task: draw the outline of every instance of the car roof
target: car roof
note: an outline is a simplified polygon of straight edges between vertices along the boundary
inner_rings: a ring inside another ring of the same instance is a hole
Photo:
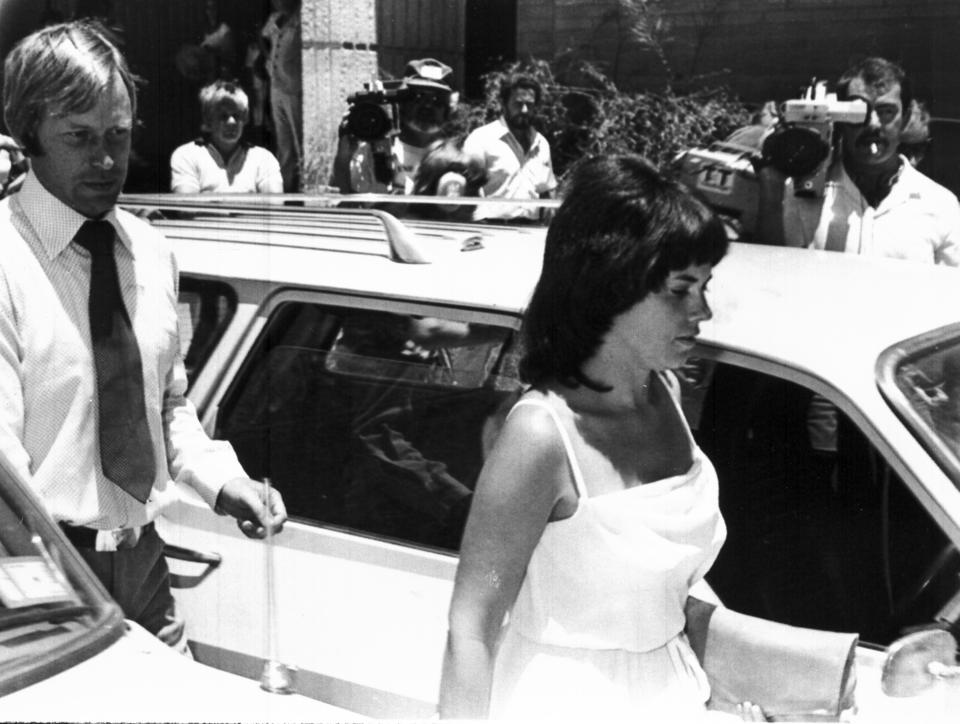
[[[280,212],[257,220],[239,215],[153,220],[172,242],[181,272],[228,279],[267,280],[279,287],[312,288],[505,312],[516,316],[523,312],[540,271],[545,228],[420,221],[403,221],[403,234],[411,234],[423,263],[402,262],[391,250],[383,224],[383,213],[360,210],[330,209],[303,214]]]
[[[843,253],[734,243],[727,257],[716,267],[709,297],[715,317],[702,327],[701,340],[736,350],[760,350],[770,359],[783,360],[841,385],[850,374],[862,379],[863,365],[872,371],[880,354],[892,345],[960,320],[960,269],[884,258],[871,258]]]
[[[389,224],[399,222],[387,213],[362,209],[260,207],[252,214],[244,203],[234,207],[193,204],[189,214],[154,221],[173,243],[181,271],[198,276],[267,282],[278,287],[310,288],[492,311],[521,315],[540,274],[545,228],[405,220],[398,226],[426,263],[404,263],[391,249]],[[893,259],[733,242],[728,256],[715,268],[709,298],[715,317],[702,325],[700,342],[782,361],[840,385],[851,373],[862,379],[864,366],[872,371],[881,352],[893,344],[960,320],[960,270]]]

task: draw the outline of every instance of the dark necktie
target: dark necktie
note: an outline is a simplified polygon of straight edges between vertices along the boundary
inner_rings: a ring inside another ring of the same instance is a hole
[[[96,373],[99,408],[99,441],[103,473],[112,481],[140,502],[147,502],[156,474],[156,464],[146,416],[142,367],[138,346],[122,297],[114,255],[115,230],[108,221],[86,221],[73,240],[92,254],[89,315]]]

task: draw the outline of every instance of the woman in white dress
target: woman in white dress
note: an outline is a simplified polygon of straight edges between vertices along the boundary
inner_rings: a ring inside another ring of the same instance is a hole
[[[727,533],[718,508],[716,471],[694,442],[679,406],[677,382],[670,370],[682,365],[691,351],[701,323],[712,316],[705,293],[713,268],[728,250],[724,228],[702,201],[635,155],[591,158],[579,166],[548,232],[543,270],[525,319],[522,376],[530,386],[509,415],[480,476],[465,532],[450,613],[450,628],[440,695],[442,718],[578,719],[599,721],[646,715],[685,719],[704,715],[710,686],[683,632],[690,587],[706,574]]]

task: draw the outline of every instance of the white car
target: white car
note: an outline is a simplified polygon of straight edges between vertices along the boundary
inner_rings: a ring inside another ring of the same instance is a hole
[[[268,479],[284,494],[291,521],[276,540],[269,572],[261,543],[245,539],[229,519],[213,517],[189,491],[161,522],[168,543],[223,558],[216,571],[188,562],[177,568],[185,587],[178,589],[196,658],[225,670],[256,677],[264,655],[264,630],[272,630],[280,658],[298,668],[301,693],[376,718],[422,718],[434,714],[459,539],[485,449],[520,386],[516,374],[521,316],[539,272],[545,232],[541,227],[405,221],[376,210],[327,208],[333,200],[299,200],[296,206],[251,206],[248,201],[128,198],[125,205],[153,219],[173,242],[181,269],[182,336],[192,383],[190,394],[209,433],[232,442],[250,475]],[[700,444],[717,466],[730,539],[707,580],[724,604],[736,610],[795,625],[860,633],[857,694],[860,720],[938,715],[960,702],[960,684],[927,674],[907,698],[880,691],[884,649],[913,628],[957,629],[960,610],[960,271],[835,253],[734,244],[710,283],[714,319],[703,326],[696,361],[684,371],[684,407]],[[274,580],[274,620],[268,621],[264,578]],[[904,694],[887,680],[883,691]]]

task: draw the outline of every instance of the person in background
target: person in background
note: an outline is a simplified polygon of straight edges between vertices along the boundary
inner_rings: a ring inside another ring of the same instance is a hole
[[[553,171],[549,142],[535,129],[536,112],[542,101],[543,90],[537,79],[524,75],[516,75],[506,80],[501,87],[500,98],[502,113],[498,119],[471,132],[464,141],[464,152],[482,158],[489,178],[483,189],[483,196],[511,199],[551,198],[558,184]],[[540,209],[509,204],[482,204],[473,215],[476,220],[532,221],[541,219]]]
[[[26,37],[7,55],[4,66],[3,109],[6,127],[31,160],[21,191],[0,202],[0,233],[5,251],[0,256],[0,450],[33,489],[127,617],[175,648],[187,652],[184,625],[170,590],[169,574],[154,521],[177,494],[174,482],[190,486],[218,513],[232,515],[245,535],[258,538],[281,528],[286,518],[284,503],[275,490],[268,501],[265,486],[247,477],[230,445],[207,437],[186,394],[187,384],[177,333],[177,269],[170,245],[158,230],[115,205],[126,178],[137,100],[134,76],[107,31],[96,21],[76,21],[47,27]]]
[[[791,181],[770,164],[760,169],[758,240],[763,242],[955,266],[960,265],[960,206],[954,194],[922,174],[900,153],[904,131],[908,127],[914,106],[909,80],[902,68],[886,59],[869,57],[847,70],[837,83],[838,100],[862,99],[868,105],[868,116],[863,124],[836,123],[839,144],[827,174],[823,195],[797,195]]]
[[[449,616],[450,626],[439,699],[441,718],[540,720],[689,720],[704,713],[711,687],[683,631],[690,587],[702,578],[716,558],[727,532],[719,509],[717,472],[695,442],[680,409],[678,382],[671,370],[683,364],[692,350],[701,324],[712,317],[705,288],[729,245],[723,226],[708,207],[680,183],[666,179],[640,156],[593,157],[578,166],[547,234],[543,268],[523,323],[525,351],[520,376],[530,386],[508,416],[479,477],[462,542]]]
[[[487,177],[482,160],[463,151],[460,140],[452,139],[435,142],[430,148],[417,168],[412,193],[418,195],[464,198],[480,196]],[[450,204],[413,204],[410,213],[425,218],[461,221],[471,221],[475,209],[474,205],[456,203]]]
[[[24,179],[29,166],[28,162],[21,149],[13,139],[0,133],[0,199],[18,190]]]
[[[724,144],[732,144],[754,152],[759,155],[762,150],[763,141],[773,129],[779,119],[776,101],[769,100],[757,111],[752,115],[750,124],[737,129],[724,140]]]
[[[273,11],[262,28],[261,35],[265,46],[266,68],[270,83],[269,91],[272,122],[276,151],[283,179],[283,191],[290,193],[300,191],[302,159],[302,78],[300,0],[272,0]]]
[[[178,193],[214,192],[219,193],[281,193],[284,187],[279,162],[267,149],[247,143],[242,139],[249,114],[248,97],[244,91],[233,82],[216,81],[201,89],[199,96],[203,121],[201,137],[175,149],[171,157],[171,191]]]
[[[908,115],[908,119],[901,134],[900,141],[900,151],[915,169],[923,160],[932,143],[929,126],[930,122],[930,114],[923,102],[913,98]]]
[[[379,193],[412,194],[418,167],[429,149],[436,143],[445,139],[445,125],[449,118],[455,102],[455,95],[450,85],[452,68],[432,58],[411,60],[404,70],[403,87],[398,104],[398,132],[391,132],[378,139],[363,140],[351,133],[348,112],[340,126],[340,133],[331,181],[331,185],[340,189],[341,193]]]

